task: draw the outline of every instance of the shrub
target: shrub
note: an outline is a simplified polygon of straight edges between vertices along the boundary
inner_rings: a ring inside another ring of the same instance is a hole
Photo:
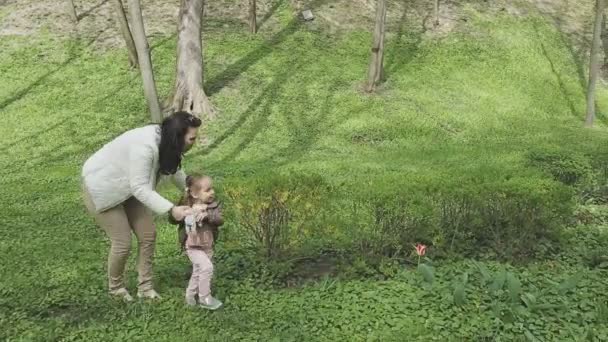
[[[534,256],[545,247],[545,241],[558,241],[561,229],[568,224],[574,208],[571,188],[550,180],[523,178],[512,178],[491,183],[450,185],[445,182],[438,187],[400,186],[394,185],[393,191],[376,194],[367,200],[361,199],[360,207],[367,207],[366,214],[370,217],[359,220],[359,246],[362,253],[392,257],[396,255],[405,256],[409,255],[414,244],[420,242],[432,245],[438,253],[452,252],[457,254],[476,255],[487,252],[509,259],[520,259]]]
[[[230,207],[238,224],[246,230],[255,244],[263,250],[266,257],[275,258],[290,250],[299,247],[310,237],[315,234],[316,229],[315,220],[321,207],[325,201],[327,187],[321,176],[313,175],[290,174],[285,175],[269,173],[241,181],[231,182],[227,179],[225,192],[230,202]]]
[[[227,207],[233,214],[235,224],[241,227],[250,241],[260,249],[266,257],[277,259],[288,254],[302,256],[303,250],[313,247],[318,250],[335,246],[348,248],[352,256],[404,258],[410,256],[416,243],[429,244],[434,256],[453,254],[471,256],[488,254],[511,260],[535,257],[548,251],[549,242],[558,242],[563,227],[569,224],[574,212],[573,189],[557,181],[532,176],[504,178],[481,182],[428,178],[415,183],[410,180],[383,177],[373,183],[330,188],[320,176],[293,173],[257,175],[247,180],[225,181],[225,193],[230,202]]]
[[[592,176],[593,169],[587,159],[581,156],[574,155],[571,153],[567,154],[559,152],[535,151],[528,154],[529,163],[534,166],[553,176],[557,180],[567,185],[575,185],[589,180]]]

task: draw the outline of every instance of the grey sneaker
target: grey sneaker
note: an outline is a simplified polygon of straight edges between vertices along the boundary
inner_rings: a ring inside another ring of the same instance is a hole
[[[186,295],[185,299],[186,305],[191,306],[195,306],[197,303],[195,296]]]
[[[220,308],[223,304],[222,302],[210,295],[202,299],[200,299],[200,306],[206,309],[213,310]]]
[[[109,291],[110,295],[111,295],[124,300],[128,302],[133,301],[133,297],[129,294],[126,288],[120,288],[118,289]]]
[[[161,299],[161,296],[153,289],[147,289],[149,290],[139,291],[138,290],[138,295],[137,293],[138,298],[155,299]]]

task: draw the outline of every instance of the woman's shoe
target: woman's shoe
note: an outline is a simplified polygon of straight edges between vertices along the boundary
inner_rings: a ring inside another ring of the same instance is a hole
[[[149,290],[139,291],[138,290],[138,295],[137,293],[138,298],[152,299],[161,299],[161,296],[153,289],[147,289]]]
[[[124,300],[128,302],[133,301],[133,297],[129,294],[126,288],[118,288],[120,289],[110,291],[110,295],[111,295]]]

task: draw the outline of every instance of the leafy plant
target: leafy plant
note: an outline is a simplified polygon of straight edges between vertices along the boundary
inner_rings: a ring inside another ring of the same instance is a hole
[[[466,301],[466,297],[465,288],[468,281],[468,274],[466,271],[462,276],[461,281],[456,283],[454,290],[453,296],[454,300],[454,304],[458,306],[462,306],[464,305]]]

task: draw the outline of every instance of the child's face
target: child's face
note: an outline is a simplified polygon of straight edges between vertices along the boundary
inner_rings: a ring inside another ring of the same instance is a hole
[[[198,187],[198,191],[192,193],[193,197],[204,203],[210,203],[214,201],[214,194],[213,186],[212,182],[210,178],[205,178],[198,181]]]

